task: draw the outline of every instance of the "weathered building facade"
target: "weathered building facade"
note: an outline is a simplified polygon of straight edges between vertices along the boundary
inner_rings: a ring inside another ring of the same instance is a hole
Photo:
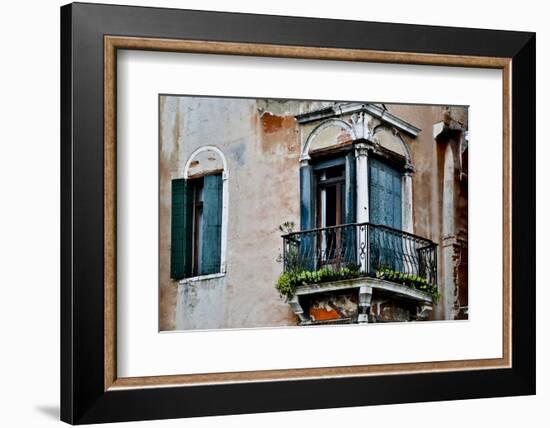
[[[160,270],[160,330],[264,327],[333,323],[463,319],[468,317],[467,238],[467,193],[468,173],[467,107],[374,104],[369,103],[160,96]]]

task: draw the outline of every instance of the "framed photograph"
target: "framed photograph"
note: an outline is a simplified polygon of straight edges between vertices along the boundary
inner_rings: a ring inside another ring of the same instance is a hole
[[[534,33],[75,3],[61,7],[61,253],[61,420],[75,424],[535,394],[535,39]]]

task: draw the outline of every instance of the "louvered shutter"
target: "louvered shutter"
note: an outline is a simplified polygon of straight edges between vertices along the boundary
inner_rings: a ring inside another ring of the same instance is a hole
[[[221,272],[221,234],[222,212],[222,174],[204,176],[203,199],[202,244],[201,259],[201,275],[216,273]]]
[[[394,168],[378,160],[369,158],[369,192],[370,198],[369,209],[370,223],[383,225],[400,230],[402,226],[401,215],[401,174]],[[375,229],[370,232],[371,250],[371,266],[375,268],[386,267],[399,271],[403,270],[403,247],[402,240],[399,234],[382,229]]]
[[[315,194],[313,168],[309,165],[302,165],[300,169],[300,227],[302,231],[312,229],[314,224],[314,205],[315,207],[314,194]],[[303,234],[301,237],[299,250],[300,264],[300,268],[304,270],[314,270],[316,259],[315,242],[315,237],[311,234]]]
[[[182,179],[174,179],[172,183],[171,229],[171,253],[170,276],[173,279],[182,279],[191,276],[192,264],[192,214],[193,198],[191,189],[186,180]]]

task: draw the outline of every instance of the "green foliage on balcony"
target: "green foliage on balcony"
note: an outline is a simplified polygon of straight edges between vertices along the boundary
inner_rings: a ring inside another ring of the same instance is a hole
[[[357,278],[361,275],[358,265],[352,264],[351,263],[339,269],[331,269],[326,267],[313,271],[304,270],[296,271],[287,271],[280,275],[275,288],[279,291],[280,295],[290,299],[295,293],[296,287],[304,285],[324,283]]]
[[[440,297],[437,284],[430,284],[427,279],[417,275],[402,272],[390,269],[391,268],[381,267],[376,272],[376,278],[382,279],[401,284],[409,287],[418,290],[428,293],[432,298],[433,303],[436,304]]]
[[[290,299],[294,294],[297,287],[305,285],[326,283],[343,280],[355,279],[366,275],[360,271],[360,266],[353,264],[349,264],[339,269],[333,269],[326,267],[314,271],[304,270],[293,270],[287,271],[281,274],[275,286],[281,296]],[[401,272],[384,267],[380,267],[376,272],[376,278],[393,282],[427,293],[431,296],[433,303],[436,304],[440,298],[437,284],[430,284],[427,279],[417,275]]]

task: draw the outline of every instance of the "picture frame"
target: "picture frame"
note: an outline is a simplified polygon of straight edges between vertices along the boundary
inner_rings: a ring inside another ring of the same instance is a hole
[[[400,403],[535,394],[535,33],[518,32],[198,11],[74,3],[61,7],[61,420],[73,424],[78,424]],[[273,370],[129,378],[118,378],[116,368],[117,329],[116,262],[116,135],[117,129],[116,94],[117,50],[136,50],[425,65],[436,65],[501,69],[503,74],[503,287],[503,358],[380,365]],[[314,390],[338,388],[338,394],[310,394]]]

